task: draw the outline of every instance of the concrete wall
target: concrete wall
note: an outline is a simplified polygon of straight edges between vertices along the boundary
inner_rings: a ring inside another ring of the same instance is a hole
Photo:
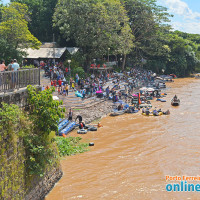
[[[2,102],[4,102],[8,104],[15,104],[19,106],[20,107],[25,107],[27,104],[27,96],[28,98],[27,89],[25,88],[21,89],[20,89],[13,92],[1,93],[0,94],[0,106]],[[41,90],[41,88],[42,87],[38,86],[38,90]]]

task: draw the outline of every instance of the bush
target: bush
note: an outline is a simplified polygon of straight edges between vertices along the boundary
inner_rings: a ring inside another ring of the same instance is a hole
[[[88,149],[87,147],[90,146],[86,143],[80,143],[80,140],[83,138],[77,137],[68,137],[70,138],[57,137],[56,140],[58,147],[59,151],[59,155],[62,156],[66,156],[66,155],[68,156],[73,155],[78,153],[82,153],[89,150]]]
[[[26,65],[21,67],[23,68],[21,69],[31,69],[29,68],[33,69],[31,68],[37,68],[33,65]]]

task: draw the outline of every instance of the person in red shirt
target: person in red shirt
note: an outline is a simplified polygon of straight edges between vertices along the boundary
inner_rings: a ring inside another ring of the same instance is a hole
[[[54,83],[51,79],[51,87],[55,86],[54,85]]]
[[[58,81],[58,82],[60,88],[62,84],[62,80],[60,78]]]

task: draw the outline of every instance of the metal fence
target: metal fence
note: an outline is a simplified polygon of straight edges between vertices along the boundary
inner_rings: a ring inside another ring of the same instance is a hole
[[[2,92],[6,93],[7,92],[14,91],[12,90],[23,88],[27,86],[28,85],[40,85],[40,69],[38,68],[36,69],[27,69],[16,71],[10,71],[0,72],[0,93]]]

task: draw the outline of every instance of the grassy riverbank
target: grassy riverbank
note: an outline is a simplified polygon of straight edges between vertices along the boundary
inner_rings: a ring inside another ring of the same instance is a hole
[[[67,137],[69,138],[61,137],[56,137],[56,142],[58,147],[59,153],[59,154],[61,157],[65,156],[69,156],[85,152],[89,150],[88,147],[89,145],[90,144],[81,142],[82,138],[80,137]]]

